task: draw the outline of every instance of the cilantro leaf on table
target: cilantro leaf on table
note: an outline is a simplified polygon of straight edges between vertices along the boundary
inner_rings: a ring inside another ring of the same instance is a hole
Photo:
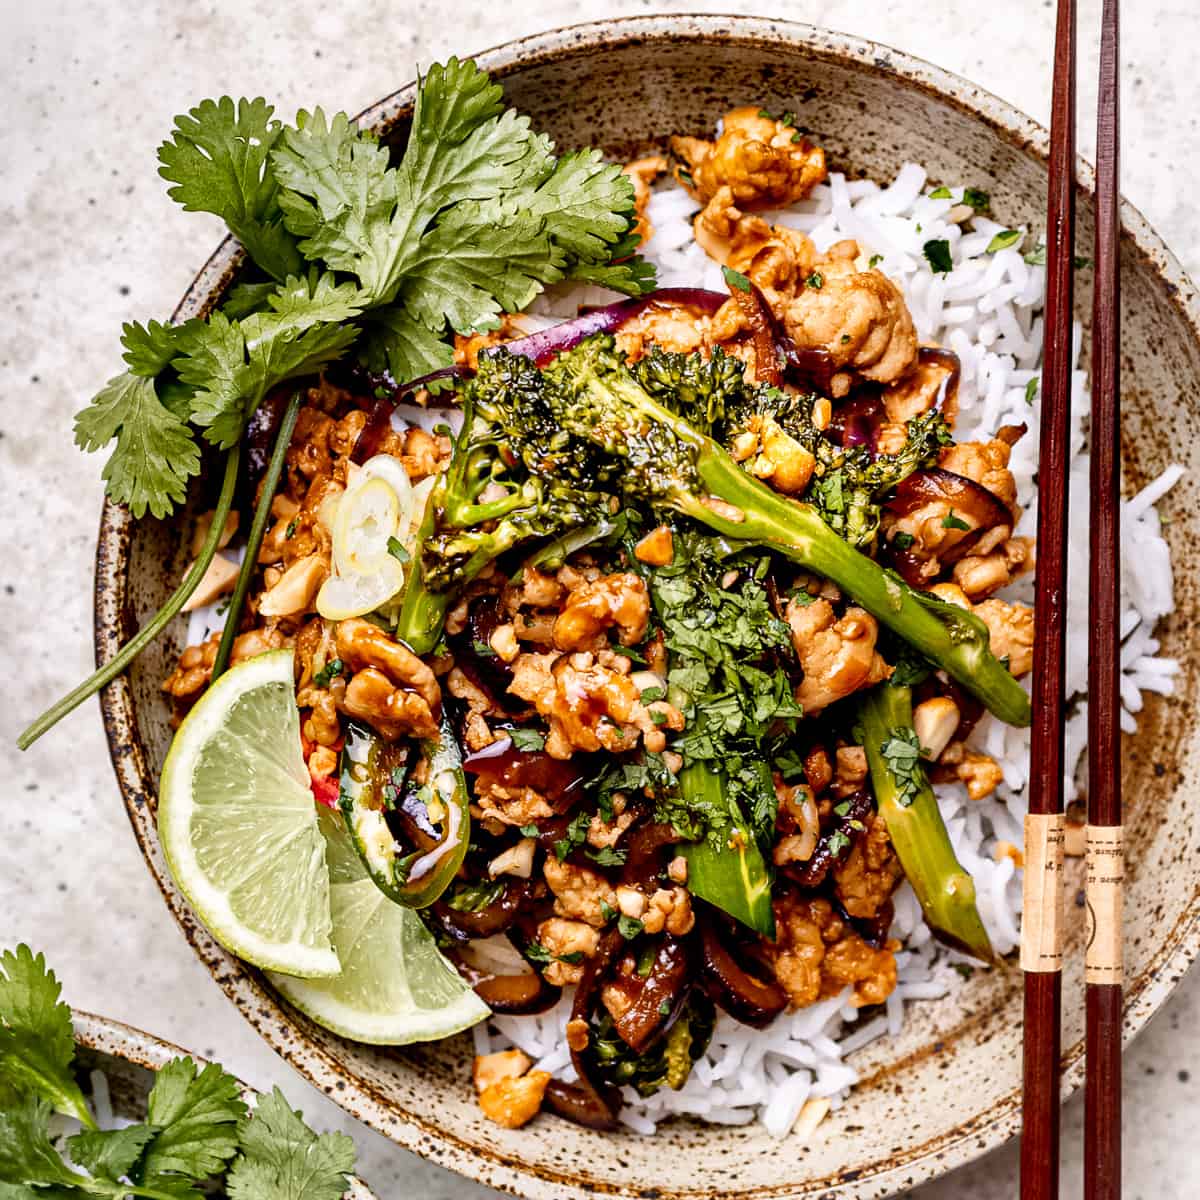
[[[301,271],[301,258],[292,235],[284,225],[278,199],[278,185],[269,168],[269,155],[279,135],[282,123],[272,119],[274,108],[262,98],[234,100],[226,95],[217,100],[206,100],[177,118],[172,135],[159,147],[160,175],[174,185],[167,193],[188,211],[205,211],[220,216],[257,265],[271,277],[281,281]]]
[[[88,1129],[96,1127],[70,1069],[75,1050],[70,1008],[61,1001],[61,985],[41,954],[35,956],[28,946],[20,943],[15,950],[0,954],[0,1079],[17,1092],[30,1092],[48,1101],[59,1113],[79,1119]]]
[[[304,1122],[300,1114],[291,1109],[277,1087],[259,1100],[252,1118],[243,1118],[238,1127],[239,1143],[242,1153],[232,1166],[225,1182],[231,1200],[339,1200],[344,1195],[355,1164],[355,1148],[350,1138],[340,1133],[315,1134]]]
[[[168,514],[186,496],[187,480],[199,472],[200,455],[185,422],[163,404],[156,391],[154,380],[127,372],[111,378],[99,394],[75,418],[75,443],[87,451],[96,451],[115,438],[117,443],[102,473],[108,495],[114,502],[127,505],[134,516],[140,518],[148,511],[160,518]]]
[[[147,1123],[159,1130],[147,1147],[137,1171],[137,1181],[147,1186],[157,1186],[159,1181],[170,1182],[173,1177],[184,1176],[190,1179],[202,1179],[221,1171],[238,1150],[238,1123],[247,1113],[237,1081],[215,1064],[209,1064],[199,1071],[192,1059],[184,1057],[170,1061],[159,1071],[148,1101]]]

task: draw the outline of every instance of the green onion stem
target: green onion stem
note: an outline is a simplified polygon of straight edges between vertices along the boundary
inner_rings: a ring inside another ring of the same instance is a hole
[[[270,515],[272,502],[279,483],[297,419],[302,392],[296,391],[292,396],[283,415],[270,461],[261,486],[250,529],[243,559],[226,614],[225,623],[210,677],[210,683],[215,682],[228,666],[246,597],[256,568],[258,555]]]
[[[105,664],[35,720],[17,739],[17,747],[23,751],[87,699],[120,675],[141,652],[152,643],[182,609],[205,575],[217,550],[226,519],[232,506],[237,481],[241,447],[235,445],[227,454],[221,490],[207,538],[196,560],[176,590],[150,621]]]

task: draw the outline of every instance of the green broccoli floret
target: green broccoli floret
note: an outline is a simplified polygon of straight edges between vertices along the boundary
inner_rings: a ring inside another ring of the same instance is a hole
[[[440,476],[428,501],[418,540],[420,555],[406,585],[396,632],[417,653],[428,653],[437,644],[446,610],[456,594],[494,560],[518,546],[604,523],[617,504],[610,495],[595,489],[597,456],[586,443],[581,444],[549,423],[537,370],[526,361],[507,354],[501,362],[481,356],[479,373],[462,392],[464,422],[448,470]],[[510,436],[520,420],[520,438]]]
[[[596,335],[561,356],[542,371],[545,401],[560,427],[576,439],[600,450],[609,461],[603,475],[630,500],[680,512],[725,536],[763,546],[834,582],[859,604],[968,689],[1001,719],[1018,726],[1030,723],[1029,697],[989,650],[989,632],[978,616],[915,590],[843,541],[824,521],[814,506],[782,497],[741,469],[721,446],[656,399],[629,369],[610,335]]]

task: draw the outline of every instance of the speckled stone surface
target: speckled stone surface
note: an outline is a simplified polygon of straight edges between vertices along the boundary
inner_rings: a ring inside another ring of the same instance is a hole
[[[98,464],[72,448],[69,416],[119,364],[116,336],[121,320],[166,315],[219,237],[216,220],[178,212],[154,172],[154,150],[175,114],[207,94],[263,93],[285,110],[317,104],[356,111],[411,77],[414,65],[572,21],[651,11],[762,11],[760,3],[641,4],[626,0],[592,0],[499,7],[472,0],[313,6],[232,2],[119,4],[63,0],[38,5],[1,0],[0,76],[8,85],[8,114],[0,129],[0,254],[7,270],[5,321],[0,328],[0,676],[8,685],[0,715],[0,744],[8,746],[27,719],[85,674],[91,662],[91,562],[101,489]],[[456,1200],[497,1195],[424,1163],[350,1122],[271,1053],[222,996],[170,921],[138,854],[111,775],[94,701],[23,757],[11,750],[0,832],[0,946],[24,939],[46,950],[65,981],[68,999],[215,1056],[260,1088],[278,1081],[317,1123],[354,1131],[361,1147],[360,1170],[381,1195]],[[1200,223],[1194,215],[1200,157],[1192,59],[1200,12],[1189,0],[1129,5],[1125,33],[1125,188],[1193,274],[1200,274]],[[929,0],[922,4],[775,0],[770,13],[888,42],[972,78],[1041,120],[1047,117],[1052,5],[1035,0],[988,6]],[[1200,1072],[1200,976],[1192,975],[1127,1056],[1126,1195],[1133,1200],[1182,1200],[1196,1195],[1200,1152],[1190,1124]],[[1015,1195],[1015,1151],[1011,1148],[915,1194],[918,1200],[998,1200]],[[1098,0],[1081,2],[1082,113],[1093,110]],[[1064,1126],[1064,1197],[1079,1197],[1082,1107],[1072,1103]],[[1093,141],[1087,116],[1079,133],[1085,153]]]

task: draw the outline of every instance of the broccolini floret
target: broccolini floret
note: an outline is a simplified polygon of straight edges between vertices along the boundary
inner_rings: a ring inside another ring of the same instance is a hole
[[[784,498],[742,470],[722,447],[654,397],[627,366],[610,335],[596,335],[563,354],[541,372],[545,401],[560,427],[580,442],[591,444],[605,455],[604,477],[630,501],[673,510],[729,537],[763,546],[828,579],[980,699],[992,712],[1013,725],[1030,723],[1029,697],[989,650],[989,632],[978,616],[915,590],[846,543],[828,525],[813,506]]]

